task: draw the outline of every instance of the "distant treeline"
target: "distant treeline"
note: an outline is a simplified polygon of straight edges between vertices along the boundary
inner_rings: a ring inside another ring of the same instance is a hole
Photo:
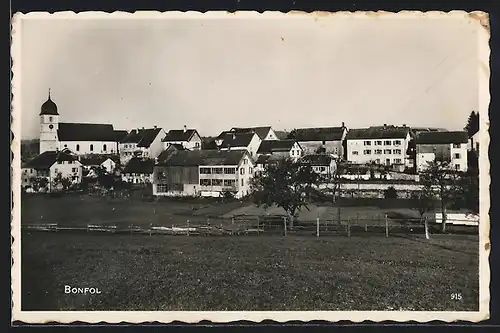
[[[34,139],[30,140],[21,140],[21,156],[22,160],[26,160],[36,156],[39,154],[39,139]]]

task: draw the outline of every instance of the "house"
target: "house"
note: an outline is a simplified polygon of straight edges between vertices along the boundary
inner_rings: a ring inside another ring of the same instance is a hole
[[[299,162],[303,164],[309,164],[317,174],[328,177],[331,176],[335,173],[337,165],[334,156],[326,154],[308,154],[310,155],[305,155],[301,158],[300,158]]]
[[[163,140],[163,149],[167,148],[173,144],[178,144],[182,145],[186,149],[193,150],[197,150],[201,149],[201,145],[202,141],[201,137],[196,129],[187,129],[186,124],[182,130],[171,130],[168,132]]]
[[[118,152],[118,145],[112,124],[77,123],[63,123],[59,121],[59,115],[57,105],[52,101],[49,90],[48,100],[42,104],[40,115],[40,147],[39,152],[54,151],[68,149],[75,154],[87,154],[91,153],[98,154],[113,154]]]
[[[344,141],[347,133],[347,129],[343,122],[341,127],[305,128],[295,129],[289,133],[289,138],[297,140],[306,155],[320,153],[333,154],[340,158],[344,158]]]
[[[277,133],[273,130],[271,126],[262,126],[260,127],[234,127],[228,132],[241,133],[247,133],[251,132],[255,133],[259,136],[260,140],[279,140]]]
[[[56,189],[57,184],[54,184],[54,180],[60,175],[60,177],[67,179],[73,184],[79,184],[82,179],[82,165],[74,154],[68,150],[61,151],[46,151],[23,164],[21,172],[22,176],[22,187],[32,187],[36,181],[42,178],[46,180],[47,185],[47,189],[49,192]]]
[[[470,136],[468,144],[468,150],[470,151],[474,151],[477,153],[479,153],[480,138],[480,131],[477,131],[476,133],[471,136]]]
[[[449,162],[454,169],[458,171],[466,171],[468,166],[467,154],[468,150],[468,144],[469,140],[467,132],[463,131],[449,131],[445,132],[422,132],[418,134],[415,140],[416,146],[416,161],[417,171],[420,172],[426,169],[428,163],[437,159]]]
[[[79,160],[82,164],[82,166],[89,170],[93,168],[103,167],[107,171],[105,172],[111,173],[115,171],[120,162],[118,155],[101,155],[93,154],[91,155],[81,156]]]
[[[401,126],[397,126],[384,124],[383,126],[373,126],[368,128],[354,129],[350,129],[346,137],[347,157],[348,161],[355,164],[368,164],[373,163],[391,166],[397,170],[402,171],[411,164],[411,160],[407,153],[409,144],[411,137],[410,132],[410,128],[405,125]]]
[[[118,144],[118,149],[117,153],[119,154],[120,142],[121,144],[122,140],[130,133],[126,130],[114,130],[115,135],[115,139]]]
[[[176,153],[179,151],[184,151],[189,149],[184,148],[181,144],[170,144],[168,148],[164,149],[156,159],[156,162],[161,161],[165,161],[167,158]]]
[[[152,183],[153,171],[155,160],[151,158],[147,158],[133,157],[128,161],[123,170],[122,175],[122,180],[134,184],[147,184]]]
[[[161,128],[155,126],[152,128],[133,129],[122,139],[119,145],[120,157],[120,161],[124,164],[133,157],[156,158],[163,150],[163,145],[162,140],[165,136],[165,131]]]
[[[290,158],[296,160],[302,156],[303,151],[300,145],[296,140],[290,139],[284,140],[266,140],[262,141],[257,152],[258,155],[274,155],[279,156],[283,158]]]
[[[250,181],[254,174],[255,164],[249,153],[245,150],[183,150],[171,155],[164,160],[159,160],[154,168],[153,187],[153,194],[159,196],[196,196],[219,197],[229,192],[238,199],[250,193]]]
[[[270,155],[259,155],[256,161],[255,162],[255,175],[257,175],[261,173],[265,170],[266,166],[269,165],[277,163],[284,157],[279,155],[273,154]]]
[[[249,153],[252,158],[256,159],[258,150],[262,141],[258,135],[254,132],[243,132],[243,133],[224,131],[214,140],[216,145],[217,149],[224,150],[245,150]]]

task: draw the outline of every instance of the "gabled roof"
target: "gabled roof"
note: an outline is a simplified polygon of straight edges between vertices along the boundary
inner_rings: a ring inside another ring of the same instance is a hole
[[[271,131],[272,127],[270,126],[262,126],[258,127],[233,127],[230,131],[230,132],[241,133],[249,133],[253,132],[257,134],[261,140],[265,139],[269,132]]]
[[[145,129],[132,130],[122,139],[121,143],[135,143],[139,147],[149,148],[151,144],[156,138],[160,132],[162,128],[151,128]]]
[[[59,141],[99,141],[116,142],[115,131],[114,133],[113,125],[109,124],[78,123],[59,123],[58,131],[58,135]]]
[[[189,141],[193,135],[197,134],[199,135],[196,129],[187,129],[185,130],[170,130],[162,141],[165,142],[174,142],[185,141]]]
[[[50,168],[56,161],[77,161],[77,158],[68,151],[64,150],[65,151],[47,151],[31,159],[25,163],[24,168],[32,168],[38,170],[46,170]]]
[[[123,172],[123,173],[127,174],[128,173],[149,174],[153,173],[153,168],[155,163],[154,159],[145,159],[134,157],[125,165]]]
[[[302,128],[296,129],[290,133],[291,137],[298,141],[339,141],[341,140],[346,129],[345,127],[324,127],[320,128]]]
[[[293,147],[296,142],[296,140],[288,139],[286,140],[266,140],[262,141],[257,152],[259,154],[264,154],[276,152],[289,152]]]
[[[283,159],[283,157],[275,155],[261,155],[257,158],[256,163],[257,164],[267,164],[273,162],[275,162],[281,159]]]
[[[417,136],[415,140],[416,144],[450,144],[457,143],[455,144],[464,143],[468,143],[468,133],[464,131],[451,131],[447,132],[420,132]]]
[[[164,161],[173,154],[177,152],[178,151],[182,151],[187,150],[180,144],[171,144],[168,148],[162,151],[157,158],[158,163],[159,162],[163,162]]]
[[[276,135],[279,140],[283,140],[287,139],[290,133],[286,131],[274,131]]]
[[[354,129],[350,129],[347,134],[346,138],[347,140],[368,139],[398,139],[396,138],[404,139],[408,135],[410,131],[410,127],[397,127],[392,125],[390,126],[373,126],[368,128]]]
[[[167,166],[198,166],[202,165],[209,166],[211,165],[216,166],[230,165],[235,166],[239,165],[240,162],[243,157],[248,155],[247,151],[237,150],[233,151],[207,150],[198,150],[194,151],[185,150],[181,151],[178,151],[170,156],[167,160],[158,163],[158,165]]]
[[[247,147],[251,142],[253,138],[256,133],[252,132],[235,132],[225,131],[220,134],[215,140],[223,140],[222,144],[221,144],[220,148],[237,147]]]
[[[91,154],[93,155],[89,155],[80,157],[80,161],[83,165],[90,166],[95,166],[100,165],[104,162],[110,158],[113,162],[118,163],[119,159],[119,157],[115,156],[96,154]]]
[[[323,154],[312,154],[310,155],[306,155],[301,158],[300,161],[304,163],[308,163],[314,166],[329,166],[334,158],[329,155]]]
[[[128,131],[126,130],[114,130],[115,136],[115,138],[116,142],[120,143],[128,134]]]

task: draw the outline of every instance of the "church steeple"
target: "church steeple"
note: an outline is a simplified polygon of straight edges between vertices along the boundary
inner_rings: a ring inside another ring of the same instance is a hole
[[[41,109],[40,115],[59,115],[58,112],[57,106],[51,99],[51,93],[50,88],[49,88],[47,101],[42,104]]]

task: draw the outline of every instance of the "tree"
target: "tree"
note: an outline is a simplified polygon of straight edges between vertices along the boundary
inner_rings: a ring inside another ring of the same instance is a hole
[[[293,227],[293,222],[299,210],[303,207],[307,208],[308,198],[320,181],[320,176],[312,169],[311,165],[306,163],[294,162],[289,159],[282,159],[265,166],[265,170],[259,175],[253,178],[251,184],[251,190],[253,202],[259,206],[269,207],[275,205],[284,209],[288,215],[290,227]]]
[[[425,227],[425,231],[426,239],[429,239],[429,236],[427,220],[426,218],[424,222],[424,215],[428,212],[432,211],[434,209],[435,201],[435,194],[428,188],[424,187],[422,190],[416,191],[411,191],[410,197],[412,204],[412,209],[416,210],[419,214],[420,224],[424,223]]]
[[[469,138],[470,138],[479,131],[479,113],[474,111],[473,110],[469,116],[466,126],[464,128],[468,133]]]
[[[391,186],[384,190],[384,195],[385,199],[395,199],[399,196],[398,195],[397,191],[394,186]]]
[[[34,191],[37,192],[42,191],[40,190],[46,191],[48,183],[49,183],[48,179],[44,177],[31,177],[30,180],[31,185],[32,185]]]
[[[427,167],[420,176],[420,181],[423,186],[423,190],[429,193],[434,193],[440,203],[442,214],[442,232],[446,232],[447,210],[456,200],[459,190],[458,181],[460,173],[451,168],[450,162],[438,159],[434,160],[436,161],[429,162]]]
[[[57,173],[56,177],[54,177],[52,182],[55,189],[56,188],[61,187],[64,191],[68,190],[71,186],[72,182],[71,181],[68,177],[63,177],[61,172]]]
[[[458,205],[462,208],[468,209],[471,213],[475,214],[479,214],[479,207],[480,203],[479,192],[479,170],[476,168],[470,168],[459,180],[459,188],[457,198]]]

